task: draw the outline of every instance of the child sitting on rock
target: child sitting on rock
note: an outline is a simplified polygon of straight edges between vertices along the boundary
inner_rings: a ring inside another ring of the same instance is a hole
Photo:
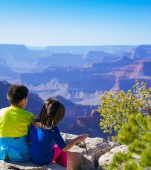
[[[61,119],[64,117],[65,113],[65,109],[63,105],[58,101],[52,98],[48,98],[45,102],[40,113],[39,119],[36,120],[34,124],[32,124],[29,131],[30,137],[31,146],[30,147],[30,154],[32,162],[33,162],[40,165],[49,164],[55,162],[62,166],[67,167],[67,153],[66,151],[73,147],[76,143],[80,141],[84,141],[86,139],[87,135],[82,135],[76,138],[71,142],[68,144],[65,143],[63,139],[57,126]]]
[[[15,162],[28,161],[29,159],[29,150],[28,146],[26,142],[26,138],[30,124],[32,123],[35,118],[33,114],[29,112],[24,110],[25,107],[27,103],[28,95],[28,90],[26,86],[21,85],[17,85],[13,84],[15,85],[11,85],[9,89],[7,94],[7,98],[10,103],[11,106],[9,107],[4,108],[0,110],[0,160],[11,161]]]

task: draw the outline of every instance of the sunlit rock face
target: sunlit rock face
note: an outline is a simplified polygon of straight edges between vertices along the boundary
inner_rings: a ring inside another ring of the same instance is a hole
[[[72,167],[73,168],[69,167],[69,170],[72,170],[72,168],[75,170],[79,170],[77,169],[84,170],[93,170],[100,169],[105,166],[104,165],[104,164],[106,165],[109,163],[105,160],[103,163],[100,159],[102,156],[109,152],[111,152],[112,155],[117,152],[113,152],[115,147],[115,150],[120,152],[120,151],[124,152],[126,150],[124,146],[122,146],[122,147],[117,144],[113,142],[109,142],[102,138],[97,138],[99,137],[93,138],[89,138],[89,137],[85,140],[85,144],[81,142],[75,145],[70,151],[73,155],[71,155],[73,158],[73,162],[71,163]],[[78,136],[65,133],[62,133],[63,138],[64,138],[67,143],[69,142],[76,137]],[[118,147],[121,149],[116,149]],[[111,162],[111,159],[110,160]],[[70,166],[70,163],[69,164]]]

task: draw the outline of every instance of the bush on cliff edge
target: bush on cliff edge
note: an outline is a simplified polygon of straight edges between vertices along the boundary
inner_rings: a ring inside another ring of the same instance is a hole
[[[117,132],[117,136],[114,138],[118,143],[127,145],[129,149],[129,152],[125,154],[123,153],[119,153],[114,156],[113,160],[108,168],[114,170],[114,169],[131,170],[135,169],[140,170],[146,167],[150,167],[151,165],[151,118],[150,114],[151,100],[151,88],[147,89],[145,83],[140,83],[137,81],[135,82],[133,94],[131,90],[126,93],[123,91],[117,92],[113,94],[107,92],[102,95],[101,100],[101,106],[99,107],[99,111],[101,114],[100,126],[106,132],[111,132],[109,133]]]

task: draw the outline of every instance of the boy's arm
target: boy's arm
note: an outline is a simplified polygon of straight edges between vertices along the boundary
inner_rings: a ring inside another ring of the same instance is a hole
[[[32,122],[36,119],[35,115],[32,113]]]
[[[26,137],[26,140],[27,144],[31,144],[30,137],[30,128],[31,124],[35,121],[36,118],[32,112],[31,115],[31,120],[30,125],[28,129],[28,133]]]
[[[36,118],[32,112],[30,118],[29,127],[36,119]]]

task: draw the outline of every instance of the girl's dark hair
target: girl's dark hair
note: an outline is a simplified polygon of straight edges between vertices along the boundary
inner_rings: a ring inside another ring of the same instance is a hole
[[[52,128],[56,126],[60,120],[64,117],[65,113],[65,109],[64,105],[57,100],[53,98],[50,98],[46,100],[44,104],[40,113],[40,115],[37,121],[41,124],[41,127],[45,127],[45,126],[49,128]]]
[[[7,97],[8,101],[13,105],[18,105],[21,100],[25,98],[27,98],[28,94],[28,88],[26,86],[17,84],[13,84],[13,86],[12,84],[8,90],[7,95]]]

